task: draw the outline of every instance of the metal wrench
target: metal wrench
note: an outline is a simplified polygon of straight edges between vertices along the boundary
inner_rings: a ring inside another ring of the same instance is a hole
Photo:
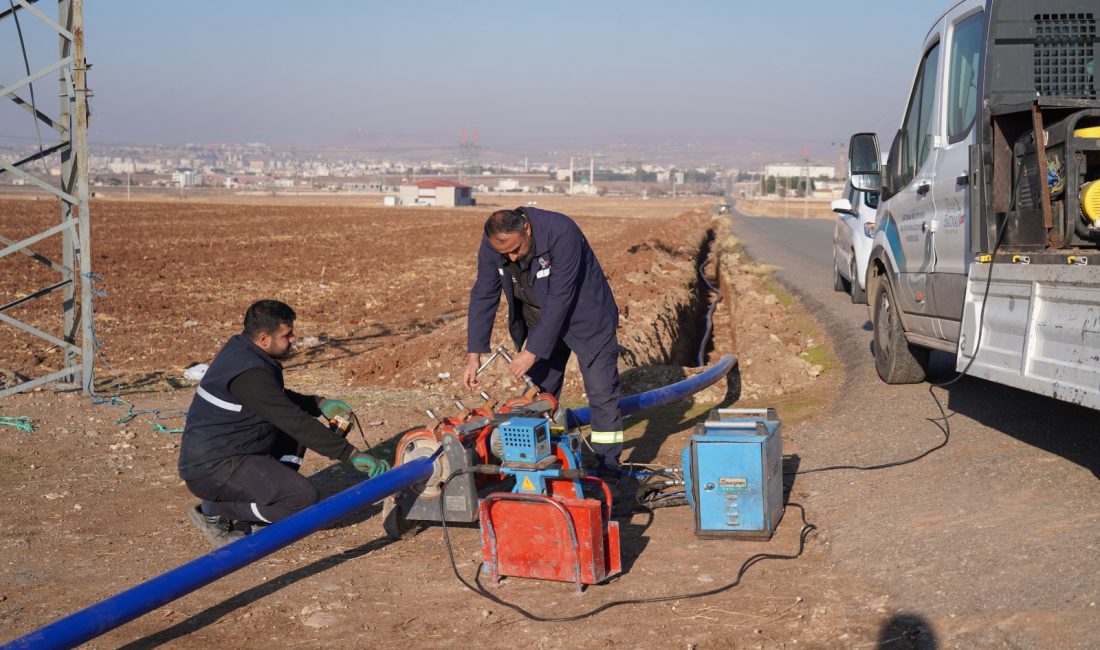
[[[494,360],[499,356],[504,359],[506,363],[510,364],[513,361],[511,355],[506,351],[504,347],[498,347],[487,360],[483,362],[476,372],[475,376],[479,374]],[[524,374],[523,377],[526,389],[532,389],[537,387],[528,375]]]

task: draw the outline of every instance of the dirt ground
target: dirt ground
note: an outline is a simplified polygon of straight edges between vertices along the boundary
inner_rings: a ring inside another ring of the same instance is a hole
[[[153,429],[156,416],[169,428],[179,427],[195,386],[181,376],[187,365],[208,360],[234,332],[247,303],[265,296],[286,300],[299,312],[300,351],[287,367],[288,386],[349,401],[361,416],[370,445],[389,451],[398,432],[422,422],[425,406],[449,414],[454,398],[472,399],[457,386],[464,355],[464,314],[481,225],[493,204],[464,209],[378,208],[346,200],[265,199],[207,201],[93,201],[93,268],[99,273],[96,326],[104,357],[97,374],[99,395],[124,399],[95,404],[84,395],[46,388],[0,400],[0,416],[30,416],[34,432],[0,426],[0,630],[0,640],[10,640],[209,551],[184,514],[194,501],[175,474],[179,435]],[[451,647],[457,639],[488,647],[648,647],[832,647],[871,644],[888,630],[889,612],[858,580],[836,576],[811,531],[801,559],[755,563],[739,586],[702,598],[620,606],[573,623],[537,623],[468,591],[452,576],[438,527],[429,527],[412,539],[391,543],[383,534],[376,506],[90,642],[89,647],[368,646]],[[712,200],[556,200],[539,204],[574,215],[595,248],[620,303],[623,383],[632,392],[691,374],[702,306],[697,264],[723,291],[707,363],[726,353],[739,354],[738,406],[778,406],[786,424],[807,420],[829,407],[840,381],[838,365],[815,321],[770,281],[767,270],[745,260],[713,214]],[[624,575],[577,598],[567,584],[510,579],[493,590],[498,596],[542,615],[574,615],[614,601],[710,590],[734,581],[740,565],[756,553],[792,554],[798,550],[801,521],[793,506],[770,543],[696,539],[687,507],[637,514],[623,522]],[[676,465],[692,427],[728,390],[721,385],[688,402],[641,414],[628,422],[626,460]],[[7,381],[57,368],[59,353],[5,327],[0,364]],[[0,203],[0,233],[17,240],[56,218],[53,202],[4,198]],[[0,258],[0,304],[50,282],[50,273],[22,255]],[[341,466],[310,453],[304,469],[327,495],[360,480]],[[472,579],[481,554],[476,527],[453,530],[459,572]],[[61,312],[56,302],[12,310],[12,315],[46,327]],[[488,377],[493,396],[506,398],[520,389],[497,373]],[[579,381],[566,386],[566,404],[585,402]]]

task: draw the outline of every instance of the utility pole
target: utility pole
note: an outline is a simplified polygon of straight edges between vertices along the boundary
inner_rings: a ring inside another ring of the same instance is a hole
[[[59,273],[60,279],[45,287],[28,287],[26,291],[15,291],[21,297],[0,306],[0,322],[62,351],[64,361],[61,369],[36,377],[30,377],[18,384],[0,391],[2,397],[58,380],[79,385],[86,394],[93,394],[93,360],[95,352],[92,297],[94,277],[91,266],[87,142],[88,113],[83,14],[83,0],[59,0],[56,22],[28,3],[11,3],[8,8],[0,8],[0,21],[42,20],[38,28],[58,37],[58,56],[41,69],[13,82],[0,84],[5,95],[34,117],[36,138],[40,123],[55,131],[58,143],[46,148],[39,139],[38,151],[14,163],[0,162],[0,174],[9,174],[57,197],[60,202],[60,223],[18,241],[0,235],[0,259],[17,252]],[[59,323],[30,325],[3,312],[51,294],[61,291],[63,312]],[[60,108],[56,119],[47,116],[48,107],[36,103],[32,82],[44,77],[57,70],[60,88]],[[55,187],[24,169],[53,155],[59,155],[61,175],[59,186]],[[57,234],[61,236],[61,263],[54,261],[30,247]],[[24,30],[17,24],[21,40],[36,30]],[[46,330],[61,331],[58,337]]]
[[[787,177],[783,175],[783,182],[784,188],[783,197],[784,213],[784,217],[788,217],[788,186]]]
[[[804,204],[803,219],[808,218],[808,199],[810,191],[810,182],[809,151],[808,147],[804,147],[803,172],[805,178],[804,185]]]
[[[574,159],[572,155],[570,158],[569,189],[569,194],[573,196],[574,190]]]

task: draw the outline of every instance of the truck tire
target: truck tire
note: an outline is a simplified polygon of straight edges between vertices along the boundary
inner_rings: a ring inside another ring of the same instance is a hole
[[[876,283],[873,310],[873,346],[876,370],[881,380],[888,384],[920,383],[925,379],[930,354],[930,350],[909,344],[906,340],[890,283],[885,277]]]
[[[855,256],[855,251],[850,252],[850,289],[849,293],[852,303],[857,304],[867,304],[867,294],[866,290],[860,287]]]

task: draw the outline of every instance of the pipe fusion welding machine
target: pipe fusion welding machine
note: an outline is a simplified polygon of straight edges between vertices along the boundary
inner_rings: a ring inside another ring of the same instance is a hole
[[[766,540],[774,533],[783,513],[782,452],[780,432],[780,421],[774,408],[761,409],[713,409],[706,421],[698,424],[687,447],[682,451],[682,464],[686,498],[693,512],[695,532],[698,536]]]
[[[485,569],[496,583],[502,575],[574,582],[579,592],[584,584],[597,584],[621,571],[618,522],[611,520],[612,495],[607,485],[581,469],[581,435],[552,420],[559,407],[556,398],[531,386],[524,395],[498,405],[484,392],[485,405],[471,409],[456,401],[463,415],[440,418],[429,412],[436,425],[408,431],[399,441],[394,466],[443,451],[436,460],[432,477],[394,495],[383,504],[383,526],[391,537],[403,537],[414,530],[415,521],[480,522]],[[506,486],[511,480],[511,491],[484,491]]]
[[[557,399],[530,384],[524,395],[498,403],[483,392],[484,405],[472,408],[456,401],[460,415],[440,418],[428,411],[435,424],[406,431],[397,445],[394,467],[422,458],[435,458],[431,477],[396,493],[383,504],[383,527],[394,539],[409,536],[420,521],[480,523],[484,569],[496,583],[503,575],[573,582],[579,591],[585,584],[597,584],[621,572],[619,523],[611,519],[612,494],[605,482],[587,475],[581,465],[581,435],[576,429],[586,421],[583,411],[569,411],[561,419]],[[671,482],[685,487],[685,496],[694,513],[696,535],[759,539],[770,538],[782,515],[782,456],[779,419],[774,409],[715,409],[695,430],[683,455],[682,479]],[[625,414],[664,403],[645,393],[624,399],[622,409]],[[725,357],[709,376],[698,380],[712,383],[734,365],[734,357]]]

